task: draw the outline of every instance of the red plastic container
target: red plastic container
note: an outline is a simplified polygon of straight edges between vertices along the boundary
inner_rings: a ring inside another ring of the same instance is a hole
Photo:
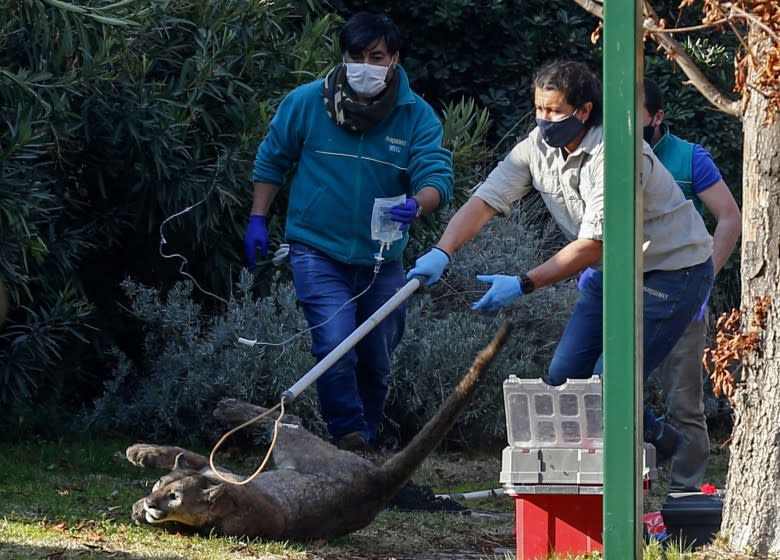
[[[560,555],[574,555],[603,550],[603,496],[599,494],[516,494],[515,498],[516,522],[516,552],[517,560],[531,560],[544,559],[553,553]]]

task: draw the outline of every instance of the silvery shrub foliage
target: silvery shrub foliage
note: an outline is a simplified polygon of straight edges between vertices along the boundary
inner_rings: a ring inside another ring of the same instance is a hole
[[[211,413],[221,398],[238,398],[269,407],[279,403],[281,393],[313,367],[308,329],[289,280],[277,282],[271,294],[259,298],[252,295],[253,276],[244,272],[223,314],[204,313],[202,298],[190,281],[181,281],[165,294],[129,280],[124,283],[131,315],[143,324],[144,338],[140,363],[115,350],[116,370],[87,418],[93,428],[114,430],[146,438],[204,444],[233,426],[219,426]],[[490,340],[501,323],[510,319],[516,328],[462,418],[448,439],[455,447],[478,448],[499,446],[505,438],[502,382],[510,373],[529,378],[542,374],[567,317],[576,289],[572,281],[520,298],[510,309],[488,317],[472,312],[469,306],[485,292],[474,276],[481,273],[518,273],[533,266],[559,241],[554,227],[538,217],[540,210],[530,205],[537,222],[532,229],[523,221],[528,212],[494,220],[483,232],[456,255],[447,276],[433,287],[418,291],[408,302],[406,332],[395,355],[385,422],[379,443],[392,447],[403,444],[430,418],[470,366],[475,356]],[[326,435],[313,385],[290,404],[289,411],[302,418],[310,430]],[[239,337],[266,343],[248,346],[238,342]]]

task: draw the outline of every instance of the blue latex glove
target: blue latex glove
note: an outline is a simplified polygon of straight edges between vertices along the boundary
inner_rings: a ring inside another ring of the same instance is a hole
[[[477,311],[492,312],[496,311],[501,307],[507,307],[516,299],[524,293],[521,288],[518,276],[504,275],[477,275],[476,279],[480,281],[490,283],[491,286],[485,295],[472,306],[472,310]]]
[[[578,289],[581,291],[587,281],[592,275],[596,273],[596,270],[588,266],[581,274],[577,284]]]
[[[434,246],[431,250],[421,256],[417,259],[414,267],[406,274],[406,279],[410,280],[414,277],[428,277],[424,285],[429,286],[437,282],[450,262],[450,259],[446,252]]]
[[[268,234],[265,217],[260,215],[251,215],[248,224],[244,239],[245,252],[250,269],[256,268],[256,251],[259,246],[262,257],[268,256]]]
[[[401,231],[406,231],[411,223],[416,219],[419,208],[419,204],[415,198],[408,198],[406,201],[397,205],[392,207],[389,212],[392,220],[402,224]]]

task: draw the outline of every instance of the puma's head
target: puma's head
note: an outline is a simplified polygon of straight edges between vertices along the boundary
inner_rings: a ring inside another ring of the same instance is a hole
[[[132,517],[137,523],[161,524],[176,522],[195,528],[206,527],[214,523],[214,507],[224,490],[223,484],[217,484],[195,471],[185,469],[175,470],[164,476],[155,484],[151,493],[134,504]]]

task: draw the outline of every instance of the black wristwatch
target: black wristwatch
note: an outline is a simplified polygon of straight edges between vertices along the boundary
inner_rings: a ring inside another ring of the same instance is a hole
[[[523,273],[518,276],[520,286],[524,294],[530,294],[535,290],[535,286],[533,281],[529,278],[527,274]]]

